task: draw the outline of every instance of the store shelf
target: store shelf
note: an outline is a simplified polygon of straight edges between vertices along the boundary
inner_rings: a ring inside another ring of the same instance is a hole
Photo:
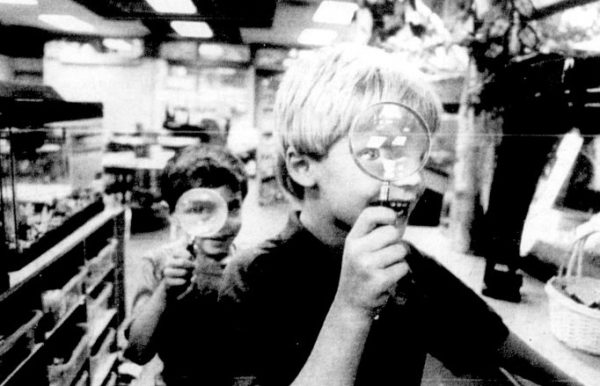
[[[34,371],[39,367],[39,364],[47,354],[48,350],[53,345],[56,336],[60,335],[63,329],[70,325],[75,315],[79,312],[81,312],[84,305],[84,298],[82,297],[60,320],[52,330],[46,333],[46,337],[43,343],[38,343],[27,357],[23,360],[18,365],[0,384],[0,386],[7,386],[11,385],[20,386],[24,383],[19,378],[24,374]]]
[[[117,373],[112,373],[108,382],[106,382],[105,386],[115,386],[117,382]]]
[[[66,237],[91,218],[104,210],[104,203],[100,197],[95,197],[94,199],[83,206],[73,213],[61,220],[60,225],[46,228],[35,240],[31,241],[27,247],[23,246],[22,250],[10,248],[5,252],[6,266],[9,272],[19,271],[28,265],[32,264],[36,259],[54,246],[58,242]],[[36,195],[31,193],[27,194],[23,198],[19,197],[18,199],[21,204],[30,204],[37,208],[38,204],[49,208],[56,202],[67,202],[73,199],[72,195],[67,197],[63,197],[65,185],[39,184],[19,184],[18,194],[21,195],[21,191],[30,192],[40,192]],[[53,200],[49,197],[55,196]]]
[[[91,325],[89,326],[90,346],[93,352],[96,345],[99,339],[107,329],[117,314],[117,309],[109,309]]]
[[[107,356],[106,360],[100,364],[94,374],[92,374],[91,381],[91,386],[101,386],[105,384],[108,379],[109,381],[109,376],[117,361],[118,357],[118,353],[112,353]]]
[[[89,295],[93,293],[99,288],[102,283],[106,281],[108,275],[111,274],[116,267],[116,265],[114,262],[107,266],[105,271],[101,274],[98,277],[91,285],[86,288],[86,294]]]
[[[65,349],[64,347],[60,348],[58,354],[50,355],[50,358],[55,358],[47,364],[48,379],[51,385],[63,386],[70,385],[76,381],[87,367],[89,355],[89,338],[83,330],[76,345],[71,347],[71,351]],[[59,362],[55,362],[58,358]]]
[[[19,385],[17,378],[19,374],[28,369],[29,365],[37,358],[38,358],[43,347],[43,343],[38,343],[34,348],[30,354],[0,383],[0,386],[10,386],[15,385],[15,386]]]
[[[45,335],[44,341],[37,344],[26,358],[5,369],[6,376],[0,379],[0,386],[46,385],[62,376],[60,371],[68,371],[66,382],[82,383],[89,386],[92,379],[94,384],[105,385],[110,378],[111,371],[119,357],[119,353],[109,353],[115,346],[115,331],[125,318],[124,285],[124,260],[126,219],[124,208],[110,208],[98,214],[19,271],[12,272],[10,278],[12,286],[0,296],[0,315],[28,312],[29,307],[38,306],[44,292],[57,289],[63,290],[63,296],[70,296],[67,306],[73,304],[61,317],[54,316],[54,327],[41,322],[41,327],[52,328]],[[98,275],[88,287],[75,291],[76,285],[88,278],[86,265],[102,246],[106,244],[107,239],[114,243],[114,250],[103,268],[99,267]],[[84,343],[77,344],[78,356],[69,358],[68,370],[61,369],[59,364],[53,364],[53,358],[68,358],[70,345],[66,346],[76,331],[83,334]],[[97,373],[85,380],[85,376],[95,347],[101,346],[104,355],[98,357]],[[101,293],[94,300],[94,294],[103,288],[111,288],[108,295]],[[94,315],[88,315],[89,304],[99,306]],[[80,331],[87,324],[87,331]],[[48,371],[53,365],[54,373]]]
[[[94,362],[100,357],[105,356],[110,353],[116,339],[116,329],[112,328],[109,328],[100,343],[99,341],[97,350],[92,351],[91,366],[89,366],[93,369]]]
[[[103,107],[101,103],[79,102],[66,101],[51,87],[47,85],[39,85],[23,84],[16,82],[0,81],[0,125],[7,127],[28,127],[53,122],[99,118],[103,117]]]
[[[88,385],[89,373],[88,371],[83,371],[80,375],[78,379],[74,382],[74,386],[86,386]]]
[[[120,208],[107,209],[97,215],[61,241],[20,270],[9,273],[10,288],[0,295],[0,303],[17,291],[30,280],[41,274],[45,269],[55,263],[68,252],[74,248],[86,238],[93,234],[97,230],[123,210]]]
[[[53,336],[59,332],[63,327],[69,324],[71,320],[78,311],[85,305],[85,299],[82,295],[81,297],[74,306],[71,307],[52,329],[45,334],[45,340],[47,341],[51,340]]]

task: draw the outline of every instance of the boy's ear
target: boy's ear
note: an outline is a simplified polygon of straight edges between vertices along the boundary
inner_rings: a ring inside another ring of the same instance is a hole
[[[285,158],[286,166],[289,176],[298,184],[306,188],[314,186],[316,182],[313,164],[314,162],[309,156],[299,153],[291,147],[286,150]]]

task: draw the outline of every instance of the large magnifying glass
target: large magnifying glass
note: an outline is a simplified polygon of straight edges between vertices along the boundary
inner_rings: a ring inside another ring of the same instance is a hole
[[[349,131],[350,150],[356,163],[365,173],[374,178],[384,182],[381,187],[377,205],[387,206],[397,211],[404,209],[394,207],[394,203],[389,200],[390,184],[398,183],[421,170],[427,161],[430,152],[431,142],[431,134],[423,118],[415,111],[409,107],[399,103],[389,102],[380,102],[372,105],[357,115]]]
[[[423,118],[414,110],[404,104],[389,102],[380,102],[372,105],[357,115],[349,131],[349,141],[351,154],[358,167],[368,175],[382,182],[378,199],[374,204],[388,207],[394,210],[397,214],[399,222],[404,222],[408,214],[408,202],[389,201],[390,184],[398,184],[420,171],[425,165],[429,156],[431,144],[431,133]],[[414,286],[414,279],[407,275],[408,279],[394,288],[394,298],[406,298]],[[375,319],[380,318],[376,314]]]
[[[187,240],[187,250],[194,256],[196,255],[195,246],[195,242],[198,238],[207,237],[217,234],[226,223],[228,214],[227,204],[220,194],[213,189],[203,188],[194,188],[185,192],[177,201],[172,217],[175,224],[181,232],[183,232]],[[194,288],[195,278],[192,278],[191,283],[187,289],[177,298],[180,299],[186,295]]]

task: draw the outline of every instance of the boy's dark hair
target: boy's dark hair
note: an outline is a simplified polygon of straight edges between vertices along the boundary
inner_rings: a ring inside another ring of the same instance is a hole
[[[202,143],[197,145],[188,146],[171,158],[163,171],[160,182],[162,198],[169,206],[170,212],[174,210],[177,201],[181,195],[189,189],[201,187],[216,188],[224,186],[228,187],[234,192],[241,192],[242,198],[246,196],[248,190],[247,179],[243,162],[222,146],[218,146]]]

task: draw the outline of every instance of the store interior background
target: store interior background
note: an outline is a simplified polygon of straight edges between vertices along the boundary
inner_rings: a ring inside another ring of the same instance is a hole
[[[366,9],[394,16],[394,5],[410,1],[342,1],[351,12],[344,24],[331,16],[315,21],[315,13],[324,0],[262,0],[254,2],[230,1],[218,12],[195,0],[198,11],[187,14],[154,11],[144,0],[131,1],[53,0],[33,0],[14,5],[0,0],[0,98],[4,104],[12,95],[29,89],[42,96],[51,87],[64,101],[101,104],[102,116],[81,122],[89,137],[84,176],[71,176],[79,184],[95,184],[113,195],[110,203],[118,202],[128,209],[124,254],[125,309],[128,314],[140,257],[169,239],[169,229],[156,180],[166,161],[180,148],[199,141],[210,141],[229,147],[247,162],[251,189],[242,209],[243,227],[235,244],[242,249],[277,233],[286,220],[290,206],[276,185],[273,172],[274,156],[272,106],[279,80],[289,62],[321,45],[345,42],[373,43],[372,31],[366,29],[362,15]],[[488,128],[479,144],[461,142],[458,135],[473,128],[465,124],[465,90],[472,89],[468,50],[438,42],[439,26],[430,27],[432,50],[426,50],[411,37],[401,35],[407,31],[382,18],[383,35],[388,34],[388,48],[408,47],[405,58],[419,64],[424,59],[428,77],[444,105],[443,125],[434,142],[431,162],[425,171],[427,209],[417,210],[410,235],[418,245],[438,252],[445,247],[466,259],[474,259],[477,268],[455,268],[471,279],[474,290],[481,292],[483,260],[474,253],[472,228],[479,209],[484,211],[494,169],[494,150],[498,143],[497,128]],[[564,259],[570,246],[568,237],[574,226],[588,220],[593,213],[552,207],[572,176],[573,160],[566,170],[547,174],[560,175],[553,197],[540,193],[535,197],[544,203],[544,217],[531,220],[527,249],[537,248],[554,267]],[[600,22],[592,17],[586,4],[594,1],[546,1],[520,2],[534,5],[534,15],[542,15],[556,23],[600,33]],[[454,21],[454,29],[470,28],[455,22],[470,1],[423,1],[442,21]],[[206,21],[212,28],[212,37],[183,37],[168,25],[170,21]],[[115,360],[112,372],[140,375],[132,384],[152,384],[153,375],[161,366],[156,360],[143,369]],[[86,22],[76,31],[63,24],[55,28],[37,17],[49,13],[73,15]],[[432,385],[451,382],[452,376],[432,361],[427,378]],[[574,43],[572,52],[598,54],[600,45],[596,36]],[[302,40],[301,34],[307,28],[327,30],[315,40]],[[600,176],[594,173],[589,190],[600,191]],[[574,352],[576,359],[588,366],[596,366],[593,360]],[[492,1],[475,1],[481,9],[493,10]],[[591,272],[600,273],[600,262],[592,263]],[[599,148],[600,141],[593,140],[590,148]],[[116,337],[110,351],[119,350]],[[548,343],[554,351],[560,343]],[[539,233],[541,222],[548,227]],[[465,185],[478,188],[462,190]],[[515,313],[511,305],[506,312]],[[125,382],[115,376],[114,382]]]

